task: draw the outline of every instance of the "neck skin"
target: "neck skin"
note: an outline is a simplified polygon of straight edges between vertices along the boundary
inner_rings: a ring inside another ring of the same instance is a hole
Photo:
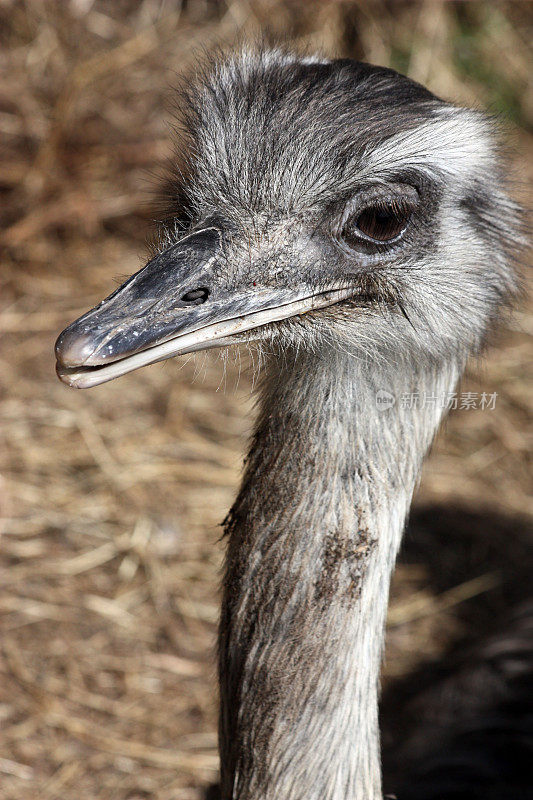
[[[262,394],[261,409],[246,467],[242,488],[226,522],[228,541],[219,645],[221,700],[220,736],[222,800],[382,800],[378,719],[378,682],[390,581],[408,510],[423,460],[442,416],[442,393],[455,389],[459,367],[369,368],[348,355],[305,354],[270,363]],[[403,408],[400,396],[413,393],[439,395],[438,402],[425,408]],[[386,410],[376,408],[376,391],[385,388],[396,397],[396,405]]]

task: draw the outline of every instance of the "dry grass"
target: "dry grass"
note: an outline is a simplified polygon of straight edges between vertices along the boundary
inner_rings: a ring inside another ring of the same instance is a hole
[[[168,87],[191,67],[197,50],[267,30],[304,44],[397,66],[449,97],[501,110],[514,119],[521,177],[531,170],[532,85],[528,70],[527,16],[521,4],[442,4],[281,1],[190,2],[75,0],[68,2],[3,2],[0,6],[2,84],[0,100],[0,128],[5,145],[0,163],[2,236],[0,390],[1,551],[0,556],[0,799],[67,798],[193,800],[217,774],[215,680],[213,658],[221,548],[219,524],[234,496],[250,423],[250,378],[230,364],[225,372],[217,356],[157,365],[87,393],[71,393],[55,379],[52,346],[58,331],[139,265],[150,224],[150,172],[162,168],[172,149],[167,113]],[[466,379],[463,390],[498,392],[496,410],[453,412],[426,468],[418,503],[463,504],[482,513],[533,516],[533,502],[529,492],[533,395],[531,364],[532,309],[526,302],[485,362]],[[489,591],[501,579],[490,563],[438,597],[422,564],[403,564],[395,579],[385,679],[406,675],[417,663],[442,654],[461,628],[454,612],[466,599]]]

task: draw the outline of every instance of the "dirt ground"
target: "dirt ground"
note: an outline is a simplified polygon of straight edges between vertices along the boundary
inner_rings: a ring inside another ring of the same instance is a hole
[[[506,120],[517,175],[516,192],[524,200],[533,170],[533,90],[531,76],[531,10],[528,3],[407,3],[285,0],[189,2],[87,0],[6,2],[0,2],[0,179],[1,263],[0,323],[0,799],[197,800],[217,777],[215,644],[222,547],[220,525],[236,491],[250,427],[253,402],[249,374],[239,359],[225,366],[216,354],[158,364],[88,392],[71,392],[54,377],[53,343],[59,331],[141,265],[154,211],[152,190],[172,153],[172,87],[180,76],[192,75],[197,55],[266,32],[305,47],[395,66],[447,98],[487,108]],[[459,391],[496,394],[494,410],[459,408],[451,413],[426,465],[402,562],[394,580],[383,681],[386,691],[504,615],[510,603],[526,598],[522,544],[531,534],[533,503],[531,491],[533,304],[528,293],[481,363],[472,366]]]

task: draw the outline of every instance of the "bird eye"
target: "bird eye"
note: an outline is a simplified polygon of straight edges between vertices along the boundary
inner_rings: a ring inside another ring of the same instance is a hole
[[[411,210],[399,202],[385,204],[381,203],[369,206],[347,220],[342,231],[342,236],[349,244],[366,239],[371,239],[372,241],[386,243],[395,239],[405,230],[411,215]]]

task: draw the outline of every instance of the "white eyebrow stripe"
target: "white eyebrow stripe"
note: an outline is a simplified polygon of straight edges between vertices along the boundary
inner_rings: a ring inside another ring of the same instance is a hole
[[[374,148],[367,150],[362,160],[363,177],[375,176],[379,174],[410,167],[431,173],[435,171],[459,177],[471,176],[480,170],[490,169],[494,162],[494,154],[490,124],[482,115],[472,111],[452,108],[443,110],[441,116],[424,122],[416,128],[398,133]]]

